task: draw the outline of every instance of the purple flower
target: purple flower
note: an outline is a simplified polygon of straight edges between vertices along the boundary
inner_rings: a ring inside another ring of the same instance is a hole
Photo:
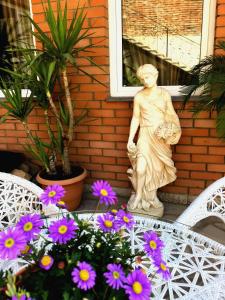
[[[13,259],[17,257],[20,253],[26,246],[26,239],[22,231],[15,227],[13,228],[8,228],[6,231],[0,232],[0,258],[5,259]]]
[[[72,274],[72,278],[73,282],[77,284],[78,288],[85,290],[85,291],[91,288],[95,285],[96,272],[93,269],[91,265],[85,262],[79,262],[78,265],[78,267],[73,269]]]
[[[97,217],[97,222],[102,231],[107,232],[114,232],[118,231],[120,227],[118,221],[115,220],[114,216],[110,213],[106,213]]]
[[[168,280],[171,278],[171,274],[166,264],[166,262],[161,259],[157,259],[153,261],[154,264],[157,269],[156,272],[161,275],[163,279]]]
[[[67,207],[66,203],[62,200],[61,200],[57,202],[56,205],[58,207],[62,209],[67,209]]]
[[[21,230],[26,238],[27,241],[29,241],[35,238],[40,233],[41,229],[40,229],[43,225],[43,220],[42,220],[40,215],[38,214],[34,214],[32,215],[28,215],[22,216],[16,226]]]
[[[161,241],[156,233],[152,231],[148,232],[145,232],[144,234],[144,238],[145,242],[144,247],[145,250],[148,255],[153,257],[156,256],[161,255],[161,248],[165,246],[164,245],[162,241]]]
[[[132,273],[128,275],[126,281],[126,285],[124,286],[126,294],[130,295],[129,296],[129,300],[148,300],[150,299],[151,289],[151,284],[148,278],[141,270],[137,269],[132,272]]]
[[[39,262],[39,265],[42,269],[49,270],[52,266],[54,262],[54,259],[49,255],[44,255]]]
[[[109,271],[110,272],[105,272],[104,275],[106,277],[106,281],[108,285],[114,289],[118,290],[119,288],[123,287],[123,283],[126,279],[125,274],[122,268],[121,264],[109,264],[108,263],[107,268]]]
[[[55,185],[48,186],[41,195],[40,198],[42,202],[46,205],[53,204],[55,204],[60,201],[63,196],[65,195],[65,191],[63,187],[57,184],[53,184]]]
[[[105,204],[107,206],[116,204],[118,200],[115,193],[110,185],[107,181],[100,180],[95,182],[94,182],[92,186],[91,187],[93,196],[99,197],[100,201],[101,204]]]
[[[121,226],[125,226],[125,228],[130,229],[132,229],[135,223],[135,222],[132,215],[131,214],[124,211],[125,210],[120,209],[117,214],[118,219],[118,223],[119,222]]]
[[[73,219],[70,219],[65,218],[52,222],[50,226],[49,227],[49,237],[51,237],[54,242],[58,242],[60,244],[64,244],[68,241],[75,237],[76,233],[75,231],[79,228],[78,227],[75,223]]]
[[[29,297],[28,297],[24,294],[23,294],[19,296],[12,296],[11,300],[33,300]]]

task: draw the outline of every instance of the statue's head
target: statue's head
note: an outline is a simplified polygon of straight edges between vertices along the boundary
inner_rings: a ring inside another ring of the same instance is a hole
[[[158,71],[153,65],[149,64],[145,64],[141,66],[137,69],[137,76],[144,85],[144,86],[148,87],[152,87],[155,86],[158,78]]]

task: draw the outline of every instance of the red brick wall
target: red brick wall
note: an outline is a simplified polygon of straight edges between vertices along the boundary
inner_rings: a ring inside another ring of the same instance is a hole
[[[78,91],[72,95],[76,101],[77,110],[85,107],[89,108],[89,122],[77,127],[76,134],[71,151],[73,161],[84,165],[89,171],[88,183],[96,179],[108,179],[113,186],[126,188],[131,187],[126,174],[129,163],[126,152],[126,146],[132,109],[132,102],[108,102],[109,89],[95,83],[84,75],[80,74],[73,78],[74,83],[78,84]],[[178,112],[182,127],[182,136],[180,142],[173,149],[173,156],[178,172],[178,179],[172,184],[162,190],[171,193],[175,193],[195,195],[205,188],[210,182],[224,175],[225,169],[224,159],[225,149],[225,144],[216,138],[214,117],[203,111],[195,120],[188,110],[182,112],[178,111],[182,103],[177,101],[173,103]],[[84,58],[79,58],[86,66],[86,70],[105,83],[109,83],[108,33],[107,10],[107,0],[86,0],[79,3],[88,3],[88,23],[92,25],[95,36],[90,39],[93,43],[99,42],[92,58],[106,70],[106,74],[89,64]],[[18,122],[11,122],[0,125],[0,149],[17,150],[23,150],[22,145],[27,141],[22,127]],[[225,38],[225,0],[218,0],[216,30],[216,39]],[[30,120],[32,128],[45,137],[44,119],[41,110],[36,110]],[[34,17],[40,24],[44,28],[41,0],[32,0]],[[70,8],[76,7],[76,1],[69,1]]]

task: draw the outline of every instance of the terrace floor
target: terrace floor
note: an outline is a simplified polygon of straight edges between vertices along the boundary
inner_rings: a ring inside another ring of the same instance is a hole
[[[200,222],[193,228],[191,228],[195,231],[208,237],[225,245],[225,225],[222,221],[217,218],[213,217],[210,217]],[[185,210],[186,206],[184,205],[169,203],[165,203],[164,201],[165,211],[164,215],[162,220],[166,220],[173,221]],[[83,199],[81,204],[78,209],[78,211],[88,211],[93,210],[95,209],[97,205],[97,201],[93,199]],[[127,202],[127,198],[120,197],[119,200],[119,204],[125,203]],[[100,211],[105,211],[106,209],[105,207],[101,206],[100,205],[99,210]]]

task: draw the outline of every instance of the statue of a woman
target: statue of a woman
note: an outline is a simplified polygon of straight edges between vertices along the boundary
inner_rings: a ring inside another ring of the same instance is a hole
[[[139,67],[137,71],[137,76],[145,87],[135,95],[134,101],[133,114],[131,122],[128,142],[127,146],[128,152],[128,156],[131,162],[132,168],[128,170],[129,177],[132,183],[134,191],[128,203],[128,210],[133,211],[146,211],[153,215],[162,216],[163,212],[163,205],[157,197],[157,189],[168,184],[176,179],[176,169],[172,160],[172,153],[170,145],[177,143],[181,135],[181,130],[178,117],[173,107],[169,93],[164,89],[157,86],[158,70],[152,65],[146,64]],[[134,143],[134,137],[139,127],[140,127],[137,144]]]

